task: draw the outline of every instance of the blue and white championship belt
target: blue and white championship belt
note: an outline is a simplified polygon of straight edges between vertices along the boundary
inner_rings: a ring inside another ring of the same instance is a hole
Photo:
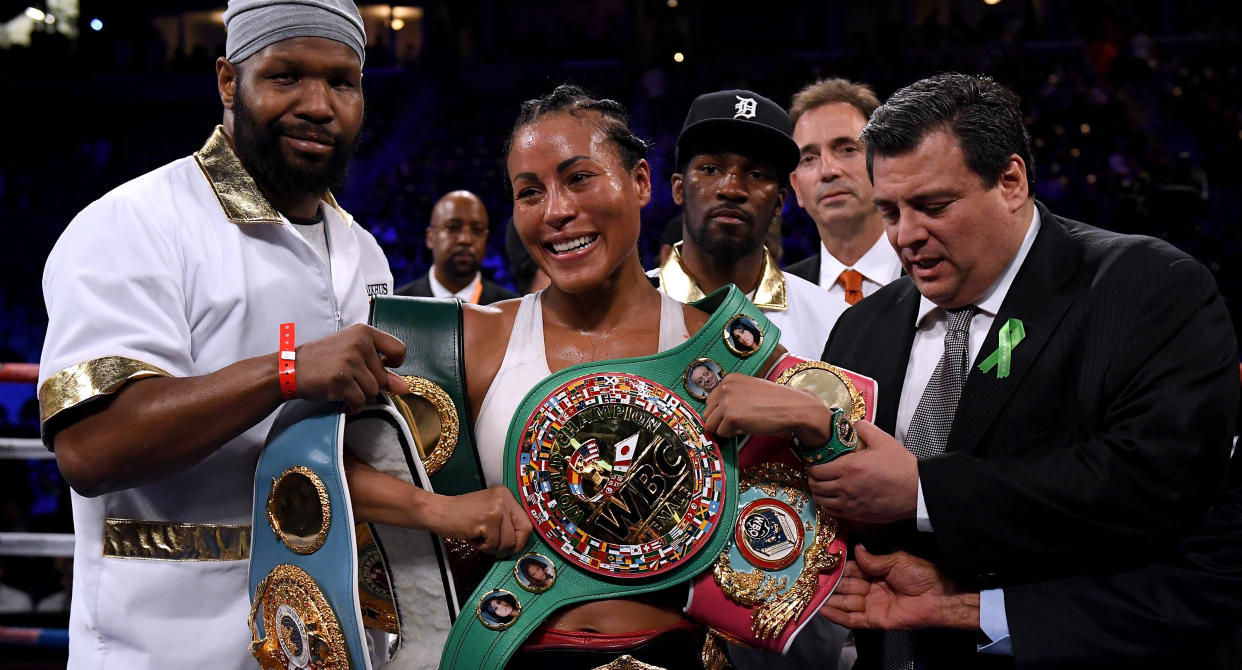
[[[336,403],[290,402],[282,409],[270,434],[256,474],[255,527],[262,529],[253,540],[250,567],[252,651],[263,668],[360,669],[373,667],[373,660],[388,659],[384,667],[410,669],[435,668],[439,650],[453,619],[452,577],[439,559],[444,550],[438,539],[427,532],[374,524],[355,525],[341,461],[345,447],[379,470],[428,489],[429,480],[420,462],[405,455],[417,452],[406,422],[392,402],[386,400],[347,418]],[[367,637],[375,648],[368,650]]]
[[[425,489],[450,495],[483,488],[465,405],[464,376],[460,354],[461,309],[459,302],[384,297],[373,302],[371,323],[410,342],[410,327],[426,338],[426,346],[411,348],[404,364],[395,370],[409,385],[408,393],[382,397],[356,415],[345,417],[338,403],[287,402],[276,418],[256,472],[254,527],[260,529],[253,541],[250,568],[252,651],[264,669],[369,669],[378,665],[397,670],[435,669],[442,647],[461,606],[449,549],[440,538],[425,531],[375,524],[355,524],[342,468],[345,449],[375,468]]]

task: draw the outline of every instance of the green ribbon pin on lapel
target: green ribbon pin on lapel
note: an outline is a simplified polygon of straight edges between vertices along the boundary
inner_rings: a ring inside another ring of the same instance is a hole
[[[1021,342],[1025,335],[1023,323],[1019,319],[1011,318],[1002,326],[999,332],[999,347],[993,352],[980,364],[979,369],[986,374],[997,367],[997,379],[1003,379],[1009,376],[1011,368],[1012,350]]]

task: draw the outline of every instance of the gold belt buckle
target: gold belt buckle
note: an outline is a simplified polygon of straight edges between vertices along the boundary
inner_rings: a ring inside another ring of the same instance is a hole
[[[658,666],[645,663],[634,659],[631,655],[626,654],[604,665],[596,667],[592,670],[666,670]]]

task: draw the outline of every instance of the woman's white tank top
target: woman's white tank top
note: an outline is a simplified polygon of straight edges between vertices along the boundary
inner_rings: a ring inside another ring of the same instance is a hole
[[[484,398],[475,426],[475,436],[483,473],[488,486],[503,485],[503,459],[507,434],[511,420],[521,401],[534,386],[551,374],[546,356],[540,292],[522,297],[502,363]],[[680,344],[690,337],[684,321],[683,305],[661,292],[661,308],[659,332],[659,351],[664,351]]]

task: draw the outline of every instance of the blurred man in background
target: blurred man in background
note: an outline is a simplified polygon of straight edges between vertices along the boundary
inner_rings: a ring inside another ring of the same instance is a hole
[[[397,289],[397,295],[446,298],[455,297],[472,304],[488,304],[501,300],[517,297],[514,293],[484,278],[480,270],[485,253],[489,230],[488,214],[481,200],[470,191],[458,190],[444,195],[433,207],[430,223],[426,232],[426,245],[432,254],[432,267],[427,274]]]
[[[884,234],[883,220],[872,201],[873,192],[860,135],[871,114],[879,105],[879,100],[869,86],[837,78],[817,81],[795,95],[789,112],[793,123],[793,137],[800,150],[799,162],[789,177],[797,200],[816,224],[821,242],[819,252],[786,268],[786,272],[817,284],[832,296],[833,323],[843,310],[901,275],[900,262]]]

